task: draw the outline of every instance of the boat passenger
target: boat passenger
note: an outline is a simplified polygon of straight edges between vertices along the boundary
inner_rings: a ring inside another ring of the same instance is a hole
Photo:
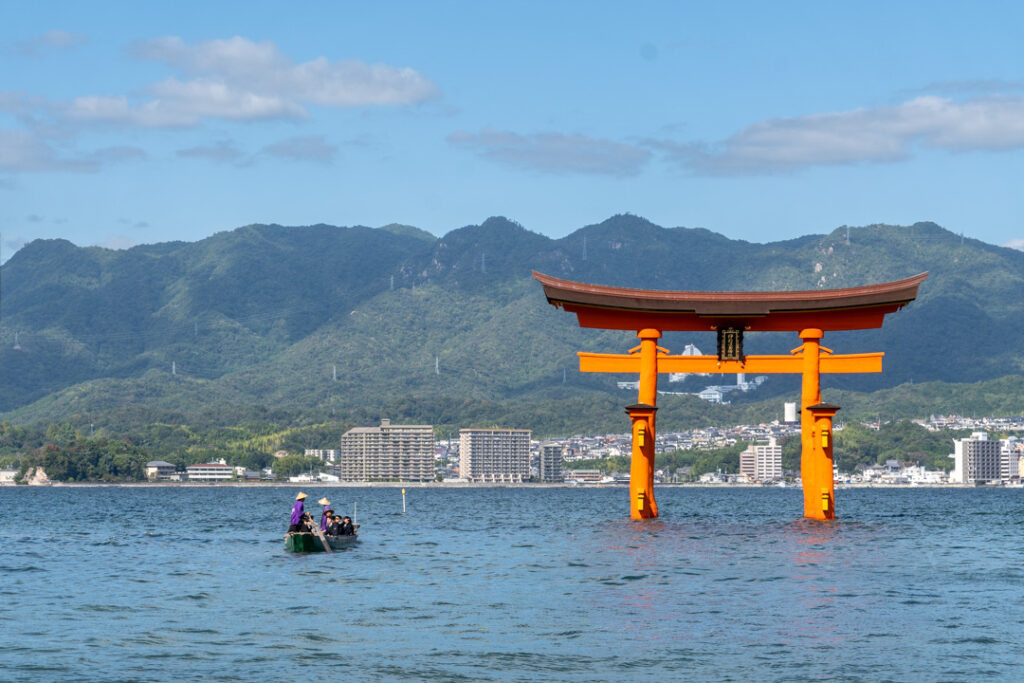
[[[325,496],[317,502],[323,506],[320,521],[320,526],[322,531],[325,531],[330,520],[330,516],[334,511],[330,507],[330,502]]]
[[[304,514],[304,507],[303,502],[307,496],[304,492],[299,492],[296,498],[292,508],[288,532],[302,532],[306,530],[303,518]]]
[[[334,515],[331,519],[331,523],[327,525],[326,534],[332,536],[337,536],[341,535],[341,519],[339,515]]]
[[[350,517],[346,516],[342,519],[339,531],[339,535],[347,536],[350,535],[354,535],[355,530]]]

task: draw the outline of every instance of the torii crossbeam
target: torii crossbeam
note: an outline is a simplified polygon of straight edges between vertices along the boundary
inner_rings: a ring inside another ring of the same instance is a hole
[[[801,401],[801,477],[803,485],[805,517],[830,520],[835,516],[831,421],[838,407],[821,403],[820,373],[881,372],[883,353],[837,355],[819,343],[826,331],[880,328],[886,314],[895,312],[916,298],[919,285],[927,278],[927,272],[895,282],[843,289],[775,292],[692,292],[631,289],[579,283],[532,272],[541,285],[550,304],[576,314],[581,327],[636,330],[641,343],[628,354],[579,353],[581,372],[638,373],[639,381],[638,403],[627,408],[632,421],[631,517],[637,519],[658,517],[653,486],[657,374],[662,373],[801,373],[803,378]],[[656,344],[664,331],[718,331],[718,353],[714,356],[673,356]],[[788,355],[744,356],[742,334],[746,331],[796,331],[803,343]]]

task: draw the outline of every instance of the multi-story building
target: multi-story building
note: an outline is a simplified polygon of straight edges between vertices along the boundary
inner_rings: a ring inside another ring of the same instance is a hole
[[[745,476],[750,481],[768,481],[779,480],[783,478],[782,461],[782,448],[777,443],[775,438],[770,438],[768,444],[750,444],[740,455],[739,460],[740,464],[739,473]]]
[[[222,481],[234,479],[235,474],[232,467],[222,463],[201,463],[189,466],[186,469],[189,481]]]
[[[603,474],[600,470],[592,469],[580,470],[568,470],[564,473],[565,481],[592,484],[596,484],[601,483],[604,478]]]
[[[981,483],[1000,479],[1002,475],[1004,457],[1000,441],[989,440],[987,432],[973,432],[969,438],[953,440],[954,446],[954,453],[949,456],[954,459],[954,466],[949,475],[949,483],[961,483],[968,484]]]
[[[521,482],[530,478],[530,465],[529,461],[531,430],[525,429],[460,429],[460,476],[471,481],[506,482]]]
[[[151,461],[146,463],[145,472],[147,479],[151,481],[156,481],[160,480],[165,481],[180,479],[180,475],[176,474],[176,466],[165,461]]]
[[[540,481],[551,482],[560,482],[564,481],[562,469],[562,448],[561,444],[548,442],[541,445],[539,451],[539,462],[538,473]]]
[[[322,462],[334,463],[337,461],[338,453],[338,449],[305,449],[304,455],[307,457],[318,457]]]
[[[338,476],[343,481],[430,481],[434,479],[434,435],[432,425],[392,425],[389,419],[382,419],[379,427],[364,427],[351,429],[342,436],[338,457]]]
[[[1019,462],[1018,447],[1019,445],[1017,437],[1010,436],[1009,438],[1000,440],[1001,450],[1001,462],[1000,477],[1003,482],[1007,482],[1013,479],[1019,479]]]

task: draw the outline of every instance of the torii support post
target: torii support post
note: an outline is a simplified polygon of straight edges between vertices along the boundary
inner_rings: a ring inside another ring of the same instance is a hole
[[[833,419],[840,406],[823,403],[818,403],[804,409],[802,419],[802,448],[801,473],[804,497],[805,517],[820,520],[830,520],[835,518],[833,441]],[[809,428],[803,424],[809,424]]]
[[[625,411],[629,414],[632,424],[632,438],[630,484],[631,519],[657,518],[658,514],[654,493],[653,479],[655,455],[654,420],[657,407],[649,404],[639,403],[627,407]]]

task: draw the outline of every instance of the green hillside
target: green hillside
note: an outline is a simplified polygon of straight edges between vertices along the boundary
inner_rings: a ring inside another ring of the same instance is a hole
[[[971,398],[982,385],[1016,397],[1016,381],[996,379],[1022,374],[1024,332],[1016,323],[1024,310],[1024,253],[968,240],[932,224],[840,228],[829,234],[763,244],[731,240],[703,229],[662,228],[634,215],[619,215],[556,240],[541,236],[501,217],[455,230],[438,239],[411,226],[357,227],[252,225],[192,243],[151,244],[122,251],[77,247],[63,240],[38,240],[25,246],[3,266],[0,338],[0,412],[16,423],[88,417],[94,421],[149,422],[162,415],[179,420],[227,424],[279,412],[294,420],[360,422],[389,414],[435,422],[530,420],[571,432],[621,422],[621,406],[633,397],[615,389],[615,376],[583,375],[576,370],[576,350],[623,351],[636,343],[632,334],[579,329],[573,317],[548,305],[530,270],[576,280],[661,289],[726,290],[810,289],[856,286],[931,271],[916,302],[888,319],[882,330],[830,334],[824,342],[838,352],[887,351],[883,375],[825,377],[830,400],[881,404],[886,393],[862,399],[871,390],[906,391],[906,403],[934,413],[949,395]],[[783,395],[792,400],[798,379],[775,375],[743,405],[715,408],[690,397],[666,397],[661,415],[695,420],[774,414]],[[748,353],[786,352],[799,342],[787,334],[753,334],[747,340]],[[715,345],[711,333],[669,333],[663,344],[675,352],[691,341],[708,352]]]

